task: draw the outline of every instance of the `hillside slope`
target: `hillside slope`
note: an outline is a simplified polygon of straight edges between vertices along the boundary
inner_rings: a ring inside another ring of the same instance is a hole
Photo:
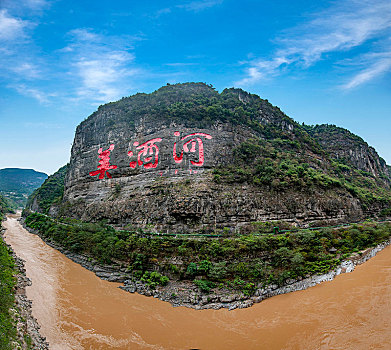
[[[28,196],[37,188],[42,184],[47,177],[47,174],[30,169],[8,168],[0,169],[0,192],[9,200],[10,200],[14,207],[24,207],[26,203]]]
[[[9,212],[13,212],[13,210],[12,206],[6,198],[0,194],[0,220],[3,216],[3,215]]]
[[[40,187],[35,190],[29,197],[27,201],[26,207],[33,211],[48,214],[51,207],[53,207],[61,202],[64,190],[64,181],[68,166],[69,165],[65,165],[52,175],[49,176]]]

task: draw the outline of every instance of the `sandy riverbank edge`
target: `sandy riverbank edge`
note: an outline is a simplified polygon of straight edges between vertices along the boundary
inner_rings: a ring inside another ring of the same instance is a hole
[[[26,271],[24,265],[24,260],[18,257],[13,250],[11,246],[4,242],[7,246],[11,250],[17,272],[15,276],[17,278],[17,282],[15,290],[15,307],[11,310],[12,316],[16,322],[17,336],[19,342],[23,349],[28,349],[49,350],[49,344],[43,336],[39,333],[40,326],[36,318],[32,314],[32,301],[27,298],[26,291],[26,287],[31,285],[31,280],[26,275]],[[3,236],[6,231],[5,227],[0,227],[0,239],[4,241]],[[2,220],[5,221],[7,217]]]

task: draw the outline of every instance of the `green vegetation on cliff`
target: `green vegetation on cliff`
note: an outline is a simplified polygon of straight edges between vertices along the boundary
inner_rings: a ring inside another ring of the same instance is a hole
[[[299,191],[303,190],[312,191],[317,188],[346,190],[362,201],[363,206],[367,207],[376,202],[383,206],[391,203],[390,181],[388,179],[385,184],[384,179],[358,169],[337,159],[327,162],[322,162],[311,156],[299,142],[287,137],[283,139],[279,138],[265,139],[254,139],[244,142],[238,147],[234,149],[234,162],[227,166],[222,166],[214,170],[214,179],[218,182],[236,183],[248,182],[260,187],[266,186],[275,191],[283,191],[293,187]]]
[[[66,166],[61,167],[57,172],[47,178],[41,186],[32,193],[27,202],[26,207],[30,208],[35,205],[37,211],[47,214],[50,208],[54,204],[58,204],[61,200],[63,195],[64,189],[64,181],[67,170],[68,165],[64,165]]]
[[[144,115],[152,116],[160,121],[165,120],[182,124],[189,127],[197,127],[202,128],[210,126],[217,121],[222,122],[230,122],[236,125],[245,125],[262,129],[262,125],[258,122],[259,110],[261,109],[266,111],[271,114],[278,112],[278,119],[294,122],[277,108],[271,105],[267,100],[263,100],[258,96],[239,89],[232,88],[223,90],[221,94],[210,85],[202,83],[184,83],[164,86],[150,94],[140,93],[129,97],[125,97],[117,102],[112,102],[99,107],[99,112],[104,111],[109,111],[114,108],[122,113],[119,119],[109,121],[109,125],[113,124],[117,121],[124,121],[134,125],[134,121]],[[88,118],[94,118],[98,112],[96,112]]]
[[[288,232],[276,235],[264,233],[265,224],[254,225],[252,233],[233,237],[222,237],[217,239],[172,237],[149,237],[141,231],[116,231],[112,227],[102,224],[85,223],[70,219],[59,221],[38,213],[32,213],[25,220],[27,226],[38,231],[42,236],[59,244],[66,249],[76,253],[86,254],[104,264],[115,262],[127,267],[135,280],[150,281],[151,287],[168,282],[160,275],[152,275],[154,270],[169,275],[172,279],[193,281],[202,291],[207,292],[216,287],[223,287],[241,291],[247,295],[251,295],[258,284],[267,285],[272,284],[283,285],[288,279],[299,279],[315,274],[325,273],[337,266],[342,260],[354,253],[383,242],[391,237],[391,224],[368,222],[347,227],[310,230],[301,230],[297,232]]]

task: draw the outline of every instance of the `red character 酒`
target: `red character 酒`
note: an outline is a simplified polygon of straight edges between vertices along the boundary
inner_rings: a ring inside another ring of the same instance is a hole
[[[138,142],[135,141],[133,145],[139,150],[137,161],[131,161],[129,165],[131,168],[135,168],[137,164],[142,167],[142,165],[147,169],[156,168],[158,164],[159,158],[159,149],[156,143],[163,140],[160,138],[155,138],[141,144],[140,146]],[[132,151],[128,151],[128,156],[131,157],[134,155]]]
[[[179,165],[182,161],[184,152],[189,153],[187,152],[195,153],[198,148],[198,161],[190,161],[192,165],[198,166],[202,166],[204,163],[204,146],[201,137],[205,137],[207,139],[212,139],[211,135],[204,133],[192,133],[181,138],[181,141],[184,142],[182,148],[181,153],[178,157],[177,152],[177,142],[174,143],[173,153],[174,161]],[[176,136],[180,136],[180,133],[178,131],[173,134]]]
[[[94,176],[99,175],[99,179],[104,179],[104,178],[106,174],[108,178],[112,178],[111,174],[107,171],[111,169],[115,169],[118,167],[115,165],[110,165],[110,155],[111,151],[115,148],[114,144],[111,144],[107,150],[103,151],[103,148],[99,148],[98,152],[99,156],[100,159],[98,169],[100,170],[93,171],[89,173],[90,176]]]

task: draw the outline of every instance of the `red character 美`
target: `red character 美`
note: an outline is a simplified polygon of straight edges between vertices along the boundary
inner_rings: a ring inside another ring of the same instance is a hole
[[[115,148],[114,144],[111,144],[107,150],[103,151],[103,148],[99,148],[98,152],[99,156],[100,159],[98,169],[100,170],[93,171],[88,174],[91,176],[95,176],[99,174],[99,179],[104,179],[104,178],[106,174],[108,178],[112,178],[111,174],[107,171],[111,169],[115,169],[118,167],[115,165],[110,165],[110,155],[111,151]]]
[[[154,138],[140,145],[138,142],[134,142],[133,146],[134,145],[138,151],[139,150],[137,161],[131,161],[129,165],[131,168],[135,168],[137,164],[142,167],[142,165],[147,169],[156,168],[158,164],[159,150],[158,146],[155,143],[163,141],[161,138]],[[129,151],[127,156],[132,157],[133,156],[133,152]]]
[[[199,137],[204,137],[207,139],[212,139],[211,135],[204,133],[192,133],[181,138],[181,141],[184,142],[182,148],[181,153],[178,157],[177,152],[177,142],[174,143],[173,153],[174,161],[178,164],[182,163],[183,157],[184,152],[189,153],[187,152],[195,153],[198,147],[198,161],[190,160],[191,164],[198,166],[202,166],[204,163],[204,147],[202,139]],[[177,130],[174,134],[176,136],[180,136],[180,134]]]

